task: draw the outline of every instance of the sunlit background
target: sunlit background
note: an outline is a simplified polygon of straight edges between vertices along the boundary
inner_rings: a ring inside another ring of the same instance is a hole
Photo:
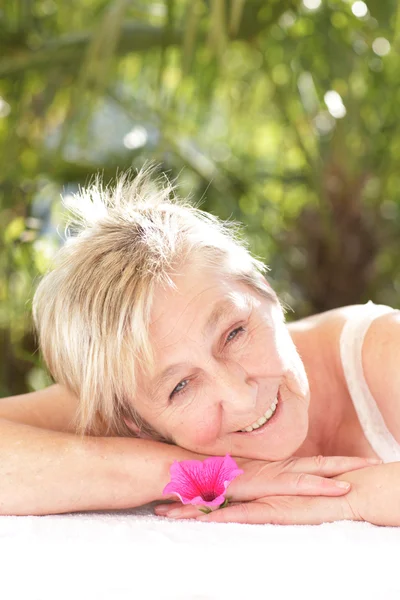
[[[202,208],[220,216],[244,222],[252,250],[271,267],[270,280],[293,313],[287,313],[290,320],[339,306],[372,300],[398,307],[400,290],[400,109],[400,4],[394,0],[171,0],[167,1],[135,0],[4,0],[0,7],[0,368],[0,396],[41,388],[51,382],[41,363],[31,325],[31,302],[35,285],[65,237],[65,210],[61,203],[101,170],[105,183],[127,167],[139,168],[149,159],[180,182],[179,193],[203,200]]]

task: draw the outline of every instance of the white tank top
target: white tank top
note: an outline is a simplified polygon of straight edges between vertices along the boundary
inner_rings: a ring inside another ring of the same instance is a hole
[[[376,318],[395,309],[384,305],[377,305],[369,300],[364,306],[357,317],[349,318],[343,328],[340,340],[340,353],[347,385],[359,420],[364,433],[371,446],[378,456],[386,463],[400,461],[400,445],[395,439],[387,428],[383,418],[371,393],[364,376],[362,361],[362,348],[364,339],[371,322]]]

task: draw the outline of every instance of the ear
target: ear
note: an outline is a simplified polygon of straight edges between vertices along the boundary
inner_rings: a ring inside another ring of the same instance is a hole
[[[132,421],[123,417],[123,419],[128,428],[135,433],[136,436],[141,439],[153,439],[147,434],[142,432],[138,426]]]

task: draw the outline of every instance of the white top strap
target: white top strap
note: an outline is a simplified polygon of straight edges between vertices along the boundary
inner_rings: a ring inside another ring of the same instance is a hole
[[[383,314],[393,311],[394,309],[384,305],[375,305],[371,300],[360,310],[360,315],[355,318],[349,318],[343,328],[340,341],[340,351],[345,377],[352,400],[362,428],[367,439],[373,449],[385,463],[400,461],[400,445],[395,439],[387,428],[383,418],[365,380],[362,362],[362,347],[365,336],[372,321]]]

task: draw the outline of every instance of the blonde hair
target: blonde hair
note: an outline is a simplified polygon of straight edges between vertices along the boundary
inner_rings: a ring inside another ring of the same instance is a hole
[[[153,168],[146,168],[132,178],[129,172],[119,177],[114,188],[104,188],[100,178],[74,197],[74,205],[70,208],[76,235],[68,234],[66,242],[56,255],[52,269],[41,279],[33,300],[33,314],[40,348],[51,375],[57,383],[64,385],[80,399],[74,426],[77,435],[98,435],[135,436],[123,418],[133,421],[145,433],[156,439],[162,440],[158,433],[142,420],[134,406],[137,365],[149,369],[154,366],[148,331],[154,291],[158,285],[174,286],[171,275],[178,273],[187,262],[198,261],[199,265],[217,269],[247,284],[280,306],[278,298],[263,276],[269,268],[249,253],[246,243],[240,238],[240,227],[235,223],[223,221],[176,197],[174,185],[166,178],[161,181],[152,177]]]

